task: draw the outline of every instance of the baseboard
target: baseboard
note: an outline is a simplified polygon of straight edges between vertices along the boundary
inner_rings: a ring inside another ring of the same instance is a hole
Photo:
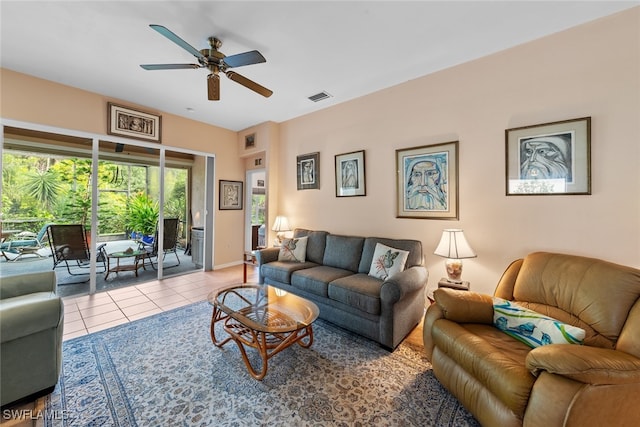
[[[222,264],[218,265],[214,265],[213,270],[222,269],[239,265],[243,265],[243,261],[239,260],[241,261],[236,261],[229,263]]]

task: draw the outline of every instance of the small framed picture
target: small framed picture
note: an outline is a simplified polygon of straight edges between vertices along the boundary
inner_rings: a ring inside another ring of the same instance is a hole
[[[320,189],[319,160],[319,152],[297,156],[297,190],[314,189]]]
[[[243,182],[237,181],[219,180],[219,210],[243,210]]]
[[[340,154],[335,156],[335,169],[336,197],[366,196],[365,169],[365,153],[363,149],[362,151]]]
[[[458,219],[458,141],[432,145],[396,150],[397,184],[397,218],[446,219]]]
[[[574,119],[509,129],[505,130],[506,158],[506,195],[591,195],[590,150],[591,117]]]
[[[108,125],[107,134],[161,143],[161,116],[128,108],[108,102]]]
[[[255,133],[251,133],[253,134],[246,135],[245,138],[245,149],[248,149],[255,148],[255,142],[256,144],[255,137]]]

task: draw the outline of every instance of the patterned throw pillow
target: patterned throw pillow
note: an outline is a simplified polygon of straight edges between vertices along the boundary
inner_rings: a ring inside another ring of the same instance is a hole
[[[278,258],[278,261],[284,261],[305,262],[306,255],[307,237],[303,237],[301,238],[289,238],[283,239]]]
[[[498,298],[493,296],[494,317],[493,322],[496,327],[505,333],[533,348],[549,344],[581,344],[585,336],[585,331],[577,327],[565,324],[557,320],[520,306],[513,302]]]
[[[409,254],[408,251],[397,249],[378,243],[377,243],[375,248],[369,275],[380,279],[385,280],[395,274],[403,271]]]

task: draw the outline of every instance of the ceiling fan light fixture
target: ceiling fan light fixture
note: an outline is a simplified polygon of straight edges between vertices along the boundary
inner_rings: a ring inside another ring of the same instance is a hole
[[[216,101],[220,100],[220,78],[218,74],[213,73],[208,76],[207,81],[207,85],[208,99],[211,101]]]
[[[208,38],[210,48],[198,50],[186,42],[170,30],[162,25],[152,24],[150,27],[194,56],[198,60],[198,64],[147,64],[139,65],[146,70],[165,70],[199,68],[208,68],[211,72],[207,80],[208,99],[214,101],[220,100],[220,72],[226,74],[228,78],[265,97],[271,96],[273,92],[269,89],[245,77],[227,69],[266,62],[261,53],[255,50],[228,56],[218,50],[222,46],[222,41],[215,37]]]

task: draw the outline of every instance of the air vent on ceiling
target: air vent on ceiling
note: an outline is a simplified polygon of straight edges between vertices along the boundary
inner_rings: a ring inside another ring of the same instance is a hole
[[[308,97],[308,99],[314,102],[318,102],[329,98],[333,96],[324,91],[321,92]]]

